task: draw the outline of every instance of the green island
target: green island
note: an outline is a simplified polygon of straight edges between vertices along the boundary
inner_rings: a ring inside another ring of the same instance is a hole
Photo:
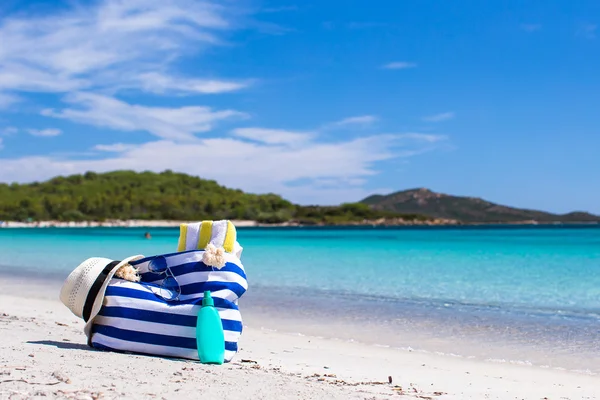
[[[163,173],[123,171],[100,173],[89,172],[65,177],[56,177],[44,182],[0,184],[0,220],[29,222],[42,221],[62,221],[151,220],[164,220],[185,221],[209,219],[251,220],[263,224],[337,225],[367,223],[424,223],[435,219],[423,215],[392,212],[373,208],[364,203],[349,203],[336,206],[303,206],[294,204],[275,194],[252,194],[222,186],[217,182],[167,170]]]
[[[89,172],[65,177],[56,177],[44,182],[0,184],[0,221],[14,221],[27,224],[51,221],[84,223],[88,222],[135,221],[195,221],[207,219],[227,219],[252,222],[263,225],[421,225],[486,224],[591,223],[600,223],[600,216],[581,211],[562,214],[504,206],[474,197],[464,197],[437,193],[425,188],[411,189],[383,195],[372,195],[358,202],[346,203],[337,206],[297,205],[276,194],[253,194],[221,186],[217,182],[167,170],[161,173],[125,171],[102,173]]]

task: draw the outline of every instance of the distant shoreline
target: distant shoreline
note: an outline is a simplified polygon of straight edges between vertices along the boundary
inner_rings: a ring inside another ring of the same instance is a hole
[[[123,227],[140,228],[145,227],[149,228],[170,227],[179,227],[181,223],[189,222],[187,221],[163,220],[108,220],[104,221],[85,221],[81,222],[71,221],[44,221],[28,222],[6,221],[0,221],[0,228],[77,228],[100,227]],[[254,221],[241,220],[237,221],[232,221],[236,227],[250,227],[259,225]]]
[[[69,221],[43,221],[29,222],[7,221],[0,221],[0,228],[77,228],[100,227],[162,228],[178,227],[183,223],[187,223],[191,221],[162,220],[107,220],[102,222],[96,221],[85,221],[81,222]],[[261,223],[257,221],[249,220],[230,220],[237,227],[289,227],[312,226],[389,226],[436,225],[460,225],[458,221],[437,219],[421,221],[419,220],[383,219],[377,220],[368,220],[357,222],[349,222],[346,224],[303,224],[293,221],[281,223]]]
[[[494,225],[599,225],[600,223],[596,222],[564,222],[558,221],[554,222],[526,221],[504,222],[487,222],[467,223],[453,220],[435,219],[422,221],[420,220],[407,220],[395,219],[389,220],[382,219],[373,221],[367,220],[359,222],[349,222],[346,224],[303,224],[295,222],[276,223],[272,224],[262,223],[251,220],[231,220],[234,225],[239,228],[252,227],[316,227],[371,226],[375,227],[414,226],[471,226]],[[102,227],[143,228],[175,228],[188,221],[162,220],[107,220],[102,222],[96,221],[86,221],[82,222],[68,221],[40,221],[32,222],[0,221],[0,228],[79,228]]]

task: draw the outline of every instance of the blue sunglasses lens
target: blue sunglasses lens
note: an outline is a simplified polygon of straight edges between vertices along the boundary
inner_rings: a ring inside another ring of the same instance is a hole
[[[165,257],[161,256],[152,259],[148,264],[148,270],[153,273],[162,273],[166,271],[168,267],[167,264]]]
[[[162,296],[166,301],[171,301],[179,298],[181,288],[175,278],[171,277],[164,278],[160,291],[161,298]]]
[[[162,286],[169,290],[173,290],[178,288],[178,282],[172,277],[168,277],[164,279]]]

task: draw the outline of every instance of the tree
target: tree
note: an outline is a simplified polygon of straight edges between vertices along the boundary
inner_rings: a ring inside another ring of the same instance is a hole
[[[93,172],[65,177],[57,177],[47,181],[28,184],[0,184],[0,220],[43,220],[52,219],[66,221],[74,221],[116,219],[163,219],[186,220],[213,219],[248,219],[271,223],[293,221],[315,224],[341,224],[371,219],[392,217],[397,218],[402,215],[373,210],[364,204],[348,203],[338,207],[298,206],[275,194],[256,195],[220,186],[217,182],[170,171],[158,174],[153,172],[115,171],[101,174]]]

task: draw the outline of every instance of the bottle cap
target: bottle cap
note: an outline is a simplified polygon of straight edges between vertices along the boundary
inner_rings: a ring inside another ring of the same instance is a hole
[[[204,291],[204,296],[202,301],[202,305],[205,306],[214,306],[214,302],[211,296],[211,292],[209,291]]]

